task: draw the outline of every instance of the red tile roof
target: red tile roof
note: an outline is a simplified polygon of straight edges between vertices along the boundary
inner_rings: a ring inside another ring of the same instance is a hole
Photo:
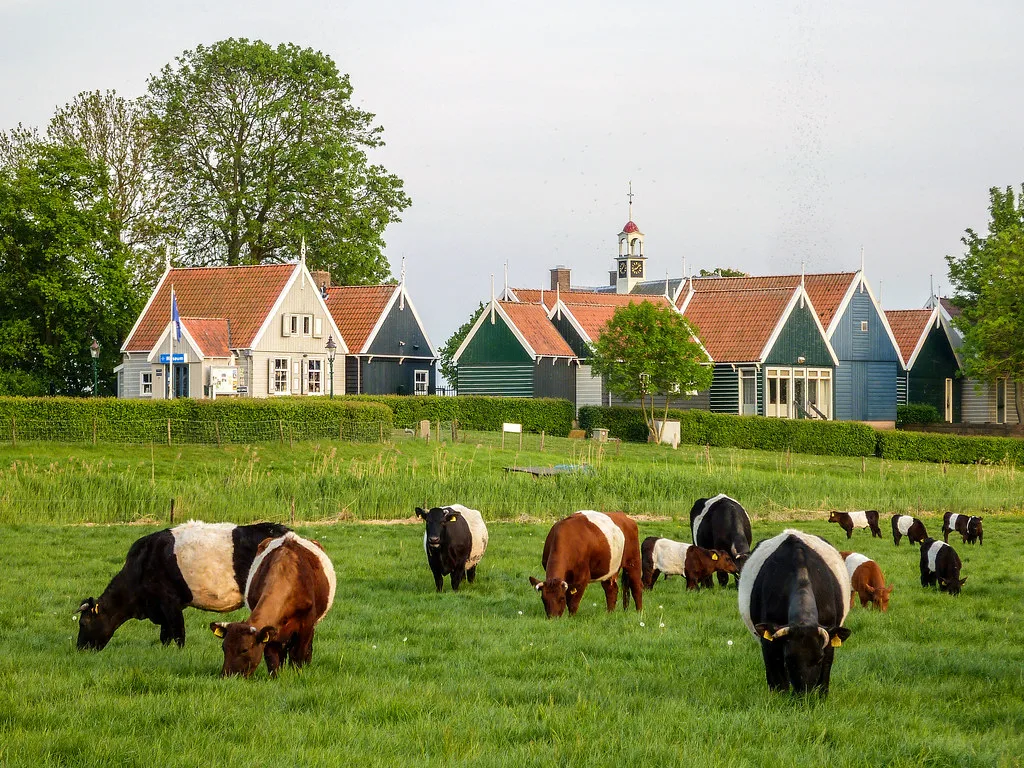
[[[904,365],[908,363],[933,314],[933,309],[919,309],[915,310],[887,310],[885,314],[897,342]]]
[[[715,362],[753,362],[761,359],[761,354],[794,294],[795,287],[746,290],[697,290],[683,315],[696,326],[702,343]]]
[[[338,286],[328,288],[328,295],[325,301],[348,349],[354,354],[362,351],[370,334],[399,286],[395,285],[375,285],[373,286]]]
[[[204,357],[230,357],[231,353],[229,334],[230,325],[226,319],[219,319],[193,318],[181,317],[181,323],[198,346],[200,351]]]
[[[530,304],[502,301],[499,305],[535,352],[539,356],[576,357],[575,354],[548,318],[545,309],[538,304]]]
[[[180,316],[223,319],[230,321],[232,346],[237,349],[250,347],[255,337],[297,266],[296,264],[274,264],[268,265],[226,267],[174,268],[165,276],[131,336],[124,345],[126,352],[151,351],[170,320],[171,312],[171,288],[175,291]]]
[[[577,321],[591,341],[596,341],[603,331],[605,326],[619,307],[642,301],[648,301],[657,305],[668,307],[672,306],[671,302],[664,296],[629,296],[622,295],[618,297],[631,300],[614,304],[574,303],[566,303],[566,308]]]
[[[575,290],[577,291],[562,291],[557,293],[557,297],[567,304],[610,306],[614,307],[623,306],[640,301],[648,301],[661,302],[665,300],[663,296],[649,295],[602,293]],[[556,291],[532,289],[512,289],[519,301],[523,303],[537,304],[541,303],[541,294],[543,294],[543,305],[550,310],[556,304]]]

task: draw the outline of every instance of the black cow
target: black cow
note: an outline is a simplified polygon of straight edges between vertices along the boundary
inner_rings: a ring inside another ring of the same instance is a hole
[[[977,541],[979,545],[983,545],[983,518],[948,512],[944,514],[942,530],[944,541],[948,543],[949,534],[954,530],[961,534],[963,543],[972,544]]]
[[[729,553],[738,568],[742,569],[743,565],[750,553],[752,535],[750,519],[742,506],[735,500],[724,494],[720,494],[714,497],[698,499],[694,504],[690,513],[691,532],[694,544],[709,550],[723,550]],[[726,586],[730,575],[720,571],[717,575],[720,586]],[[708,587],[712,586],[712,581],[709,575],[702,583]],[[735,578],[739,579],[738,573]]]
[[[944,542],[929,538],[922,543],[920,565],[921,583],[924,588],[938,584],[940,591],[944,591],[952,595],[958,595],[967,578],[960,579],[961,561],[954,549]]]
[[[103,650],[118,627],[130,619],[148,619],[160,627],[160,641],[166,645],[173,640],[181,647],[185,642],[183,608],[187,606],[218,612],[232,611],[242,606],[247,576],[258,546],[263,540],[284,535],[290,529],[279,524],[267,523],[239,526],[229,523],[209,524],[196,521],[190,522],[144,536],[133,543],[120,572],[115,575],[99,598],[87,597],[80,606],[78,649]]]
[[[891,520],[893,536],[895,545],[898,547],[903,536],[907,537],[912,544],[919,544],[926,539],[928,535],[924,525],[920,520],[912,516],[895,514]]]
[[[424,546],[429,566],[433,574],[437,593],[442,591],[444,575],[451,574],[452,591],[457,591],[464,577],[470,584],[475,581],[476,568],[486,549],[488,538],[487,528],[479,511],[456,504],[448,506],[432,508],[428,511],[418,507],[415,514],[425,520]]]
[[[821,538],[788,528],[777,536],[760,542],[747,560],[739,584],[739,607],[742,619],[761,646],[769,689],[786,691],[791,687],[799,694],[817,689],[823,697],[827,696],[835,649],[850,636],[850,630],[842,626],[850,606],[851,584],[845,563],[839,552]]]

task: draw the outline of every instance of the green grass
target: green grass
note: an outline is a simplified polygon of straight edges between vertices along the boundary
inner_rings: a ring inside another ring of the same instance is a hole
[[[686,515],[694,499],[725,492],[743,501],[748,510],[766,519],[783,519],[819,510],[876,508],[884,513],[1021,512],[1024,476],[1014,465],[958,466],[685,446],[678,449],[646,445],[599,446],[590,442],[548,438],[541,452],[538,435],[528,435],[522,453],[513,435],[502,450],[498,434],[470,433],[464,442],[436,444],[405,438],[398,432],[394,442],[383,446],[329,441],[252,447],[74,446],[42,443],[0,447],[0,524],[167,521],[171,497],[176,501],[176,519],[250,521],[264,519],[288,521],[293,511],[296,521],[364,520],[408,517],[415,506],[458,501],[483,510],[490,520],[554,519],[578,508],[619,509],[639,515]],[[504,471],[508,466],[588,463],[590,472],[542,478]]]
[[[251,681],[218,679],[222,651],[206,627],[213,614],[187,610],[188,643],[183,650],[160,647],[155,625],[130,621],[101,653],[75,652],[73,612],[82,597],[97,594],[120,566],[130,542],[157,526],[6,525],[0,531],[4,565],[0,599],[0,764],[15,766],[359,765],[364,766],[764,766],[965,766],[1020,765],[1024,747],[1024,647],[1020,642],[1024,517],[1006,514],[987,521],[985,547],[956,544],[969,579],[959,599],[919,587],[917,548],[856,532],[851,547],[875,558],[896,587],[887,615],[854,607],[847,622],[853,637],[838,651],[827,702],[768,693],[758,647],[738,619],[735,587],[687,594],[680,579],[660,583],[645,598],[645,613],[604,613],[599,585],[588,588],[579,616],[548,621],[526,576],[540,573],[540,552],[548,523],[491,523],[491,542],[474,586],[436,596],[422,550],[421,526],[308,525],[300,532],[320,539],[336,565],[340,581],[335,605],[317,630],[313,663],[300,673],[288,668],[275,681],[263,669]],[[689,539],[683,521],[641,522],[641,534]],[[819,520],[798,525],[846,548],[842,531]],[[755,540],[774,534],[784,523],[755,521]]]

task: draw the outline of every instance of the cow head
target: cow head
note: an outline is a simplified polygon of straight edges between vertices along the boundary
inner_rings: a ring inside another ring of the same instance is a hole
[[[983,518],[979,517],[971,517],[968,523],[968,536],[971,540],[983,536]]]
[[[794,693],[805,693],[826,682],[835,649],[850,636],[851,631],[844,627],[833,627],[829,629],[815,624],[778,626],[770,623],[761,623],[754,627],[763,642],[782,644],[786,670]]]
[[[445,528],[459,519],[460,515],[457,511],[443,507],[436,507],[426,510],[416,507],[416,515],[425,521],[426,529],[426,545],[431,548],[438,548],[445,537]]]
[[[79,607],[78,612],[79,633],[77,640],[77,649],[82,650],[102,650],[109,641],[119,624],[109,612],[102,609],[98,600],[90,597],[84,600]]]
[[[266,644],[276,638],[277,630],[272,626],[266,626],[260,629],[246,622],[212,622],[209,626],[214,635],[223,640],[224,662],[221,673],[222,677],[240,675],[247,678],[253,674],[262,660]]]
[[[707,550],[708,555],[712,569],[729,574],[735,574],[739,573],[739,566],[730,553],[723,550]]]
[[[529,579],[531,584],[541,595],[547,617],[552,618],[560,617],[565,610],[567,603],[567,596],[570,588],[566,581],[559,579],[549,579],[542,581],[531,576]]]
[[[886,612],[888,607],[889,597],[894,588],[891,584],[877,588],[869,584],[865,584],[863,588],[868,592],[874,602],[882,612]]]
[[[951,595],[959,595],[962,587],[967,582],[967,577],[960,579],[956,578],[950,579],[939,577],[938,581],[940,588],[944,590]]]
[[[832,523],[836,523],[840,522],[839,513],[836,511],[831,511],[827,522]]]

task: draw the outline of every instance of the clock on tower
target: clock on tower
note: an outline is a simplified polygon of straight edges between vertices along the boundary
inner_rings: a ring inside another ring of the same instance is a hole
[[[640,259],[635,261],[631,261],[630,266],[630,277],[643,278],[644,274],[644,263]]]
[[[627,277],[627,260],[620,260],[618,263],[618,273],[619,277]]]

